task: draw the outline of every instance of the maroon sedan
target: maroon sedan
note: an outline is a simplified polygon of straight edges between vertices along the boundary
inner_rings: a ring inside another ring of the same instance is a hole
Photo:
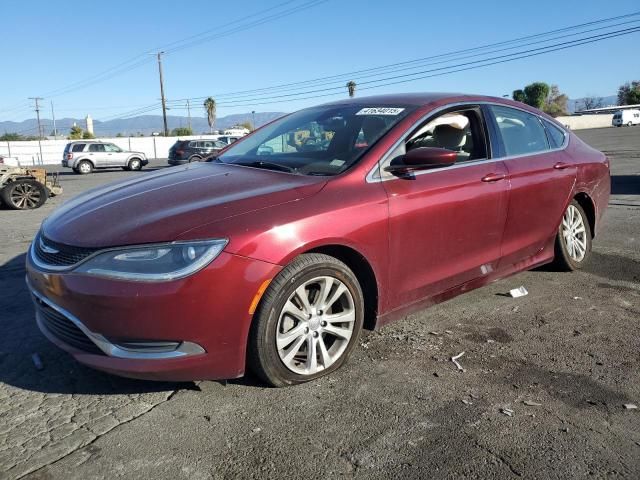
[[[235,143],[213,161],[172,168],[96,189],[69,201],[44,222],[27,255],[27,280],[35,302],[37,322],[46,337],[86,365],[123,376],[168,380],[220,379],[243,376],[247,366],[271,385],[282,386],[311,380],[341,367],[354,347],[362,328],[377,328],[393,319],[509,275],[553,261],[562,271],[580,268],[589,258],[591,243],[609,199],[609,160],[548,116],[526,105],[498,98],[452,94],[409,94],[344,100],[287,115]]]

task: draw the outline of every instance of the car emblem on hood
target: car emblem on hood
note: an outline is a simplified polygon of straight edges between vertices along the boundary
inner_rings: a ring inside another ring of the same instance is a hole
[[[59,253],[59,249],[58,251],[57,249],[47,246],[43,241],[41,236],[39,239],[39,246],[41,250],[45,253],[50,254],[55,254]]]

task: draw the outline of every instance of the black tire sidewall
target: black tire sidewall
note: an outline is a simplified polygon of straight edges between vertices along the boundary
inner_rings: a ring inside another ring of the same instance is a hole
[[[249,348],[256,348],[259,364],[259,368],[254,370],[265,381],[275,386],[293,385],[307,382],[328,374],[340,368],[347,360],[351,352],[356,345],[361,332],[364,319],[364,301],[361,288],[355,276],[348,267],[341,262],[336,260],[327,262],[314,263],[295,272],[295,264],[290,265],[290,270],[285,269],[272,283],[263,297],[264,302],[258,310],[253,332],[253,345]],[[280,313],[284,305],[296,288],[307,281],[320,276],[331,276],[342,282],[349,290],[353,299],[356,316],[353,334],[346,349],[338,360],[328,368],[313,375],[300,375],[289,370],[282,362],[278,354],[276,343],[276,332]]]
[[[592,243],[592,236],[591,227],[587,216],[584,210],[577,201],[573,200],[568,206],[574,206],[578,211],[582,218],[583,223],[585,226],[586,250],[585,255],[581,261],[576,261],[569,255],[565,240],[562,231],[562,222],[561,220],[556,239],[556,255],[558,265],[569,271],[580,269],[588,262],[591,253]]]
[[[129,170],[136,171],[137,171],[141,170],[142,166],[142,164],[141,160],[137,158],[132,158],[134,159],[130,159],[128,165]],[[133,166],[133,163],[137,161],[138,162],[138,166],[136,167]]]
[[[45,186],[35,180],[30,180],[17,180],[5,186],[0,192],[0,197],[2,198],[2,202],[10,208],[16,210],[21,210],[36,209],[40,207],[45,203],[48,198],[48,194],[47,190]],[[22,209],[13,204],[11,197],[11,192],[18,184],[29,184],[37,188],[40,192],[40,200],[36,206],[32,208]]]

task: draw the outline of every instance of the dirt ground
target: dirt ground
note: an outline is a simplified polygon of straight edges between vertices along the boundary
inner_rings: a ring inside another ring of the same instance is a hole
[[[227,383],[163,384],[122,379],[86,369],[47,341],[37,329],[24,278],[24,254],[41,221],[66,199],[93,186],[146,172],[103,171],[88,176],[62,175],[65,193],[34,212],[0,211],[0,420],[0,478],[16,479],[163,478],[179,479],[240,478],[499,478],[640,478],[640,410],[626,409],[623,405],[640,403],[640,148],[640,127],[578,131],[583,140],[611,155],[613,193],[602,232],[595,242],[591,264],[582,271],[568,274],[542,270],[522,273],[410,316],[375,332],[365,332],[349,363],[330,377],[294,388],[267,389],[251,376]],[[502,294],[523,284],[530,293],[516,300]],[[449,359],[462,352],[462,373]],[[31,358],[37,352],[44,367],[39,371]]]

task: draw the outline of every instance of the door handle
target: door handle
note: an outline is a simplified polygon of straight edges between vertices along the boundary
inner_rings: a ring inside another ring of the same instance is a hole
[[[562,169],[570,168],[571,166],[570,164],[562,162],[559,162],[555,164],[553,168],[559,170],[564,170]]]
[[[491,173],[482,177],[481,181],[486,182],[494,182],[502,180],[506,178],[506,174],[500,173]]]

